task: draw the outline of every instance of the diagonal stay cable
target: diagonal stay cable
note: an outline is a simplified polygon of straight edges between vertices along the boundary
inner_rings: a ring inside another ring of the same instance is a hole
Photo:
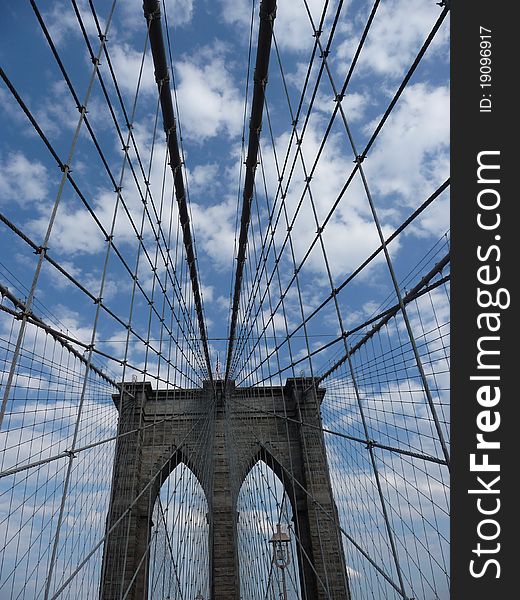
[[[407,312],[403,303],[402,294],[396,277],[392,260],[385,242],[381,224],[373,200],[362,164],[368,151],[381,129],[377,128],[362,154],[359,154],[349,125],[342,106],[340,105],[341,119],[351,147],[356,158],[355,163],[360,174],[367,201],[382,245],[389,273],[399,302],[401,306],[401,312],[414,354],[417,368],[423,384],[426,401],[430,409],[441,446],[447,462],[450,460],[447,444],[441,426],[426,375],[416,345],[415,339]],[[421,50],[394,97],[380,123],[381,128],[410,80],[412,74],[422,58],[425,51],[439,30],[442,23],[449,12],[449,6],[445,6]],[[333,92],[337,96],[337,89],[328,63],[326,54],[322,52],[327,73]]]
[[[144,208],[152,234],[155,238],[165,266],[167,268],[170,253],[153,198],[150,185],[150,176],[146,174],[145,169],[133,131],[133,118],[129,115],[122,97],[117,79],[110,57],[107,44],[104,45],[104,53],[109,70],[128,132],[127,139],[125,140],[101,72],[98,70],[98,80],[124,153],[138,193]],[[128,217],[129,223],[136,235],[145,257],[153,273],[154,281],[159,280],[148,251],[135,223],[130,210],[121,193],[122,188],[115,180],[99,146],[90,129],[91,136],[123,209]],[[187,313],[185,299],[182,294],[175,270],[171,273],[168,269],[169,278],[174,286],[175,296],[180,303],[179,307],[189,330],[194,334],[195,330],[191,317]],[[76,97],[60,59],[41,16],[36,14],[72,95]],[[76,0],[71,0],[89,55],[93,58],[93,50],[84,23],[77,5]],[[146,188],[144,195],[140,184],[138,174],[129,155],[130,141],[134,151],[140,172]],[[97,14],[91,1],[89,2],[91,10],[97,29],[99,38],[103,35]],[[140,72],[142,74],[147,43],[141,59]],[[141,294],[145,295],[139,282],[135,282]],[[152,218],[148,206],[152,208],[155,218],[155,223]],[[162,294],[166,294],[165,287],[160,283]],[[181,327],[184,339],[187,339],[184,329]],[[160,243],[159,238],[163,240],[164,250]],[[171,310],[175,310],[168,299]],[[149,39],[147,30],[145,39]],[[180,320],[176,320],[180,328]],[[202,356],[197,362],[203,361]]]
[[[149,36],[155,70],[155,76],[158,87],[164,127],[167,138],[167,143],[170,156],[170,165],[173,174],[175,190],[187,259],[198,322],[209,379],[212,380],[212,372],[198,276],[194,245],[192,236],[183,177],[182,172],[182,162],[176,132],[176,123],[171,96],[170,81],[168,70],[162,29],[160,5],[158,0],[144,0],[143,7],[145,17],[149,24]]]
[[[320,63],[319,69],[307,107],[303,125],[299,135],[297,128],[300,119],[304,100],[318,46],[318,39],[322,32],[327,6],[325,2],[317,33],[316,31],[314,35],[315,40],[299,102],[295,113],[291,112],[291,135],[281,170],[276,153],[268,105],[266,100],[266,111],[278,179],[278,183],[274,203],[269,213],[269,222],[273,222],[279,194],[281,201],[278,211],[278,215],[275,219],[275,229],[283,209],[289,186],[293,176],[296,162],[309,120],[324,69],[324,62]],[[380,1],[376,0],[353,59],[343,87],[343,93],[349,81],[378,7]],[[337,7],[332,27],[327,42],[327,52],[332,43],[343,4],[341,1]],[[276,38],[273,31],[273,39],[275,52],[281,72],[285,93],[288,99],[288,93]],[[338,106],[336,105],[318,152],[317,161],[331,129]],[[274,240],[271,234],[264,239],[262,245],[264,249],[267,245],[266,255],[268,255]],[[292,165],[288,168],[290,153],[294,142],[296,146],[296,151],[292,161]],[[290,236],[289,228],[280,253],[282,252]],[[303,195],[294,217],[293,222],[300,209],[300,205],[303,200]],[[264,260],[261,271],[266,268],[266,260]],[[282,190],[282,184],[285,180],[285,190]],[[292,229],[292,224],[288,227]]]
[[[305,361],[310,357],[313,357],[327,350],[343,340],[364,329],[369,325],[377,321],[373,328],[366,337],[365,342],[377,332],[393,316],[400,310],[400,304],[396,304],[391,307],[365,321],[359,325],[342,333],[325,344],[312,351],[308,356],[304,356],[294,360],[276,372],[270,374],[270,377],[283,373],[288,370],[293,368]],[[404,304],[414,301],[439,287],[444,285],[450,281],[450,275],[446,275],[430,284],[426,285],[414,293],[409,293],[403,298]],[[268,376],[258,380],[258,385],[268,380]],[[362,345],[355,344],[354,351],[360,349]],[[243,380],[237,381],[237,385],[241,385],[245,381],[246,377]],[[274,348],[279,348],[284,344],[281,342]],[[379,323],[385,317],[385,323]],[[350,354],[354,354],[351,350]],[[324,379],[323,375],[320,379]]]
[[[48,333],[79,360],[85,364],[87,363],[85,357],[73,347],[70,344],[68,340],[78,343],[68,336],[54,330],[46,325],[42,319],[37,316],[19,299],[15,295],[11,293],[7,287],[0,283],[0,293],[2,297],[7,297],[10,302],[21,312],[17,313],[15,312],[13,316],[20,319],[24,317],[30,322],[42,328]],[[89,368],[108,383],[119,389],[119,385],[98,367],[91,363]],[[87,344],[82,344],[85,348]]]
[[[0,76],[27,117],[61,170],[67,175],[67,179],[102,233],[128,274],[133,278],[133,272],[125,258],[106,228],[102,224],[91,206],[73,178],[67,164],[62,161],[54,148],[6,74],[0,66]],[[45,261],[49,263],[90,298],[95,304],[99,304],[102,308],[124,327],[128,325],[107,306],[99,296],[89,291],[49,255],[49,250],[40,246],[33,241],[0,212],[0,220],[5,224],[17,235],[33,248],[35,254],[41,255]],[[145,300],[149,300],[148,296],[141,283],[136,282]],[[132,334],[142,341],[145,341],[133,329]],[[84,115],[86,111],[82,110],[80,114]],[[122,197],[119,192],[118,197],[121,201]]]
[[[48,252],[45,252],[45,260],[55,268],[71,282],[75,286],[79,289],[118,323],[132,333],[133,337],[144,344],[146,340],[137,332],[133,326],[118,315],[97,296],[89,290],[57,262],[51,256]],[[19,318],[25,317],[31,323],[43,329],[52,335],[57,335],[89,350],[91,345],[83,343],[49,327],[34,319],[33,312],[25,308]],[[4,223],[37,253],[39,246],[4,216],[0,213],[0,221]],[[97,348],[91,348],[94,352],[112,361],[121,365],[125,364],[129,367],[141,373],[144,371],[136,365],[132,365],[127,361],[121,359],[102,351]],[[177,347],[179,343],[173,337],[173,330],[171,326],[167,331]],[[170,361],[168,364],[176,371],[180,373],[179,368]],[[150,346],[151,350],[159,357],[160,352],[152,346]],[[172,314],[180,327],[178,316],[172,310]],[[114,243],[112,243],[112,248],[116,254],[117,249]],[[194,384],[194,380],[189,379]]]
[[[267,258],[274,241],[274,233],[284,205],[287,191],[294,173],[295,160],[289,170],[289,174],[285,181],[285,193],[282,189],[286,168],[288,164],[291,149],[294,139],[297,146],[301,142],[316,94],[321,76],[322,66],[314,84],[314,89],[307,110],[307,114],[301,136],[298,136],[297,127],[312,69],[316,55],[318,44],[315,40],[310,58],[303,87],[301,92],[296,115],[292,115],[291,136],[282,169],[280,167],[275,148],[268,103],[266,98],[265,103],[267,122],[273,147],[273,156],[278,178],[278,183],[273,206],[269,211],[268,222],[272,224],[279,194],[281,201],[278,211],[278,216],[275,220],[275,224],[272,232],[264,237],[261,246],[260,256],[264,257],[257,265],[255,279],[260,278],[266,268]],[[329,2],[324,2],[320,23],[320,29],[324,22]],[[278,51],[274,31],[272,31],[275,52],[278,57]],[[337,22],[341,9],[341,2],[336,11],[335,23]],[[254,291],[252,288],[248,303],[248,306],[253,299]],[[332,30],[328,43],[332,43],[334,33]],[[260,164],[262,168],[262,173],[265,179],[263,163],[260,158]],[[265,292],[260,301],[262,305],[265,296]],[[271,279],[275,275],[273,270]]]
[[[447,464],[444,459],[422,453],[415,452],[398,447],[386,445],[374,440],[369,440],[346,434],[327,428],[317,426],[311,423],[289,417],[274,411],[267,411],[260,408],[252,407],[249,405],[233,398],[230,398],[231,402],[256,413],[271,416],[281,420],[320,431],[324,433],[332,435],[362,444],[367,448],[370,446],[422,460],[443,465]]]
[[[40,277],[48,245],[57,216],[59,207],[71,167],[86,112],[88,103],[90,99],[99,64],[99,60],[111,22],[115,5],[115,0],[111,7],[105,30],[105,37],[100,41],[99,50],[95,58],[82,105],[79,117],[69,149],[66,162],[62,166],[62,175],[49,218],[45,234],[38,253],[38,259],[26,304],[30,310]],[[23,318],[19,327],[18,337],[9,372],[0,409],[0,426],[1,426],[6,409],[24,337],[27,319]],[[4,78],[4,72],[1,68],[2,77]]]
[[[383,245],[381,245],[337,286],[316,308],[305,317],[304,321],[301,322],[264,357],[261,362],[257,365],[256,369],[266,362],[286,344],[290,338],[296,337],[301,328],[313,318],[361,272],[366,266],[370,264],[383,249]],[[388,245],[394,239],[422,213],[449,185],[449,178],[385,240]],[[286,296],[295,278],[294,273],[286,285],[284,290],[280,292],[280,298],[271,312],[274,315],[283,303],[283,300]],[[341,336],[330,342],[326,347],[332,345],[338,341],[344,336],[353,332],[343,332]],[[302,267],[311,252],[308,250],[300,263],[298,270]],[[275,275],[276,268],[269,278],[269,284]],[[267,327],[274,317],[270,316],[266,324]],[[279,261],[280,251],[274,255]],[[316,235],[313,244],[319,238]],[[254,345],[258,344],[258,339]],[[317,351],[322,351],[323,347]]]
[[[351,66],[340,92],[335,95],[336,104],[317,154],[307,178],[298,207],[279,250],[279,255],[284,250],[301,203],[310,183],[336,115],[342,111],[341,104],[354,67],[373,20],[377,7],[377,2],[373,8]],[[360,156],[364,157],[384,125],[391,111],[395,106],[404,88],[412,76],[447,14],[443,11],[410,67],[383,116],[382,116],[367,145]],[[360,163],[356,159],[354,167],[333,205],[319,228],[323,230],[329,221],[350,184],[360,167]],[[287,150],[285,161],[288,159],[293,137],[296,132],[297,145],[301,144],[312,104],[310,104],[307,113],[307,118],[300,134],[298,135],[295,128],[299,118],[299,106],[293,122],[291,141]],[[316,45],[321,51],[320,77],[326,62],[330,39],[324,50],[320,39],[321,29],[321,23],[318,29],[313,26]],[[300,268],[308,257],[312,249],[319,239],[321,232],[318,231],[301,263]],[[283,202],[287,193],[292,172],[298,156],[298,152],[296,152],[293,159],[293,165],[285,189],[281,196]],[[279,176],[279,182],[284,181],[285,163],[283,169]],[[276,200],[269,218],[273,219]],[[277,196],[281,189],[281,183],[278,183]],[[281,214],[282,206],[279,207],[278,218]],[[278,56],[278,50],[275,39],[275,48]],[[272,242],[272,236],[269,237],[269,246]],[[435,194],[440,190],[444,189],[444,183]],[[293,284],[291,279],[288,287]]]
[[[131,501],[127,507],[105,532],[103,536],[93,546],[83,559],[69,576],[55,592],[50,600],[54,600],[58,598],[84,566],[88,562],[109,536],[113,533],[116,528],[126,517],[137,503],[154,484],[156,480],[160,478],[162,471],[167,464],[171,461],[170,455],[165,461],[161,462],[151,475],[149,479],[140,491]],[[178,443],[176,447],[177,449],[183,446],[196,429],[199,423],[207,421],[207,415],[203,415],[196,421],[193,424],[189,430]]]
[[[284,473],[309,499],[320,511],[346,539],[372,566],[404,600],[411,600],[402,589],[400,585],[394,581],[391,577],[370,555],[342,526],[337,517],[329,512],[306,487],[299,482],[292,472],[282,465],[279,466]],[[249,429],[251,434],[258,444],[260,448],[270,453],[271,451],[258,436],[253,429]]]

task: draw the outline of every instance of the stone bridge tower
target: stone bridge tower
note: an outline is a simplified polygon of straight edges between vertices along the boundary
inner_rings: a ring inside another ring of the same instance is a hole
[[[208,502],[211,600],[240,600],[236,504],[241,484],[255,463],[263,459],[280,478],[291,502],[296,536],[300,583],[303,599],[349,600],[347,575],[341,539],[336,525],[338,514],[332,494],[319,408],[326,390],[317,388],[312,378],[288,379],[284,387],[235,388],[233,382],[205,382],[202,389],[153,390],[150,384],[125,384],[119,419],[119,436],[116,450],[110,508],[107,520],[107,531],[111,531],[105,543],[100,596],[102,600],[118,600],[130,586],[127,600],[148,600],[148,543],[152,525],[152,510],[162,483],[180,462],[185,462],[202,485]],[[214,419],[206,419],[209,406],[214,407]],[[203,462],[189,457],[205,457]]]

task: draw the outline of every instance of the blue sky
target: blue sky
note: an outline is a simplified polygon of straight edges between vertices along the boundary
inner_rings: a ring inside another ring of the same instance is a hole
[[[354,155],[341,120],[337,115],[308,187],[303,173],[312,167],[334,108],[334,92],[326,73],[321,77],[297,158],[290,140],[292,116],[298,105],[315,38],[303,1],[279,1],[274,30],[281,68],[273,45],[262,135],[246,271],[255,268],[255,254],[265,237],[269,212],[263,183],[271,207],[279,179],[273,146],[280,166],[286,154],[295,166],[285,200],[288,222],[293,221],[290,252],[286,244],[271,291],[273,304],[288,285],[283,308],[271,316],[269,302],[259,305],[255,328],[268,324],[268,332],[252,362],[257,365],[275,345],[301,323],[300,300],[291,277],[340,194],[341,198],[324,229],[323,242],[330,270],[330,283],[321,246],[317,243],[298,273],[304,315],[308,315],[380,245],[360,176],[356,175],[344,195],[340,193],[354,166]],[[251,2],[247,0],[165,0],[173,60],[174,100],[180,127],[191,218],[213,363],[224,360],[229,324],[230,293],[235,266],[236,222],[241,203],[244,113],[247,133],[258,22],[258,1],[254,5],[251,68],[247,84]],[[388,236],[449,177],[449,22],[445,20],[362,165],[384,234]],[[432,0],[382,0],[342,104],[358,152],[363,150],[442,9]],[[28,1],[5,5],[0,27],[0,63],[63,162],[69,153],[79,114]],[[63,174],[4,84],[0,88],[0,211],[39,246],[45,233]],[[142,338],[151,340],[183,374],[160,362],[132,335],[125,355],[126,328],[102,310],[96,328],[96,349],[118,358],[178,385],[200,384],[201,369],[188,367],[194,332],[183,322],[186,337],[169,354],[158,314],[152,314],[144,293],[136,292],[128,273],[112,251],[102,294],[105,305]],[[402,381],[360,379],[362,392],[374,402],[368,408],[371,431],[384,441],[440,457],[440,448],[432,440],[422,395],[415,396],[416,372],[408,362]],[[49,242],[49,255],[96,297],[99,291],[106,250],[104,235],[68,182],[61,198]],[[175,248],[177,224],[160,115],[156,123],[157,93],[150,51],[146,51],[132,130],[150,183],[154,209],[160,208],[163,233],[171,220],[171,248]],[[406,291],[447,252],[449,221],[448,191],[443,192],[389,247],[397,279]],[[97,309],[91,299],[45,262],[36,289],[34,312],[56,328],[88,345]],[[142,290],[156,301],[159,313],[169,314],[156,285],[165,278],[165,267],[154,253],[153,227],[144,215],[139,191],[126,165],[122,181],[122,197],[135,225],[143,224],[142,238],[159,275],[157,280],[136,242],[136,234],[120,205],[114,225],[114,243],[127,264],[136,269]],[[147,34],[140,0],[117,3],[106,43],[124,103],[130,115]],[[37,4],[79,98],[84,99],[93,66],[69,1]],[[386,263],[381,255],[349,283],[337,297],[345,328],[352,328],[396,302]],[[73,178],[102,226],[110,231],[117,195],[83,123],[71,163]],[[412,326],[427,349],[428,374],[439,406],[446,399],[447,377],[443,354],[444,339],[434,337],[439,317],[449,322],[447,296],[437,289],[411,309]],[[341,88],[372,4],[350,0],[344,2],[327,61],[335,85]],[[24,241],[0,224],[0,281],[22,300],[27,297],[38,258]],[[116,181],[124,165],[121,143],[97,80],[88,101],[88,117]],[[357,437],[362,427],[348,392],[348,374],[344,368],[326,383],[330,390],[324,424]],[[332,302],[307,324],[311,352],[341,334]],[[413,478],[423,492],[431,477],[406,466],[382,465],[389,497],[404,492],[394,473]],[[363,504],[363,491],[345,485],[343,475],[333,468],[331,475],[346,528],[348,507]],[[370,357],[378,365],[387,356],[399,361],[398,339],[405,327],[399,322]],[[349,445],[330,442],[331,466],[350,461],[361,482],[366,473]],[[317,355],[311,364],[314,375],[322,374],[345,350],[341,343]],[[291,362],[287,346],[244,383],[252,383]],[[119,124],[126,137],[122,111],[104,58],[100,67]],[[92,46],[97,53],[99,41],[87,0],[77,2]],[[193,319],[189,285],[180,249],[175,259],[180,289]],[[321,61],[315,58],[301,112],[306,115]],[[435,505],[443,506],[442,489],[429,490],[434,501],[423,507],[425,519],[436,519]],[[292,359],[305,357],[308,350],[302,336],[295,336],[291,344]],[[96,355],[95,362],[120,379],[123,373],[119,364]],[[283,245],[288,225],[282,212],[273,240],[278,249]],[[338,2],[329,3],[321,40],[327,41]],[[362,510],[352,531],[370,541],[371,527],[363,523]],[[0,314],[1,338],[12,337],[12,319]],[[311,17],[317,24],[325,2],[308,0]],[[168,297],[182,323],[183,314],[170,280]],[[310,374],[311,363],[305,361],[282,375]],[[111,2],[94,3],[103,27]],[[384,400],[394,403],[393,422],[383,422]],[[268,273],[275,273],[273,253],[267,261]],[[124,379],[143,375],[128,367]],[[447,536],[446,519],[436,526]],[[416,414],[423,415],[426,423],[415,425]],[[409,581],[415,581],[414,565],[409,566]],[[47,353],[40,339],[33,347]],[[248,373],[237,368],[237,382]],[[244,298],[248,297],[250,281],[246,278]],[[445,589],[438,588],[441,600],[447,597]],[[130,159],[138,171],[134,149]],[[400,540],[406,553],[406,533]],[[404,406],[417,408],[412,416]]]
[[[167,2],[177,95],[193,224],[210,338],[226,338],[238,193],[240,155],[251,4],[244,2]],[[445,23],[366,160],[365,170],[385,234],[391,232],[445,180],[448,174],[448,37]],[[412,3],[395,0],[381,4],[343,103],[358,148],[363,148],[440,11],[433,1],[417,0]],[[60,155],[67,154],[78,115],[29,5],[22,3],[9,7],[2,24],[1,63]],[[3,87],[0,187],[2,211],[36,241],[42,237],[61,174],[7,91]],[[341,282],[377,245],[377,237],[358,176],[327,225],[325,244],[335,285]],[[103,237],[73,191],[67,187],[48,249],[72,274],[96,288],[104,246]],[[314,39],[308,15],[296,2],[279,5],[274,31],[294,112]],[[139,1],[116,8],[108,48],[126,104],[131,106],[146,32]],[[320,220],[324,218],[352,169],[353,156],[338,116],[310,184]],[[40,8],[80,98],[84,94],[91,68],[75,17],[68,2]],[[447,198],[443,196],[391,248],[400,279],[448,229]],[[73,175],[105,225],[110,221],[114,199],[111,186],[86,134],[82,133],[73,161]],[[81,335],[90,327],[92,309],[71,288],[63,293],[63,278],[44,272],[36,297]],[[340,298],[350,326],[372,311],[390,286],[383,261],[376,261]],[[328,60],[335,78],[341,85],[370,7],[363,2],[347,2],[344,7]],[[277,61],[273,52],[267,96],[273,135],[280,158],[286,153],[291,120]],[[143,157],[148,157],[154,120],[156,91],[151,60],[147,54],[134,127]],[[311,167],[334,105],[332,87],[323,76],[302,146],[307,166]],[[98,85],[94,86],[88,115],[115,173],[120,169],[122,154]],[[307,310],[317,305],[330,288],[319,248],[314,249],[302,271],[303,293]],[[27,287],[36,257],[8,231],[2,241],[10,250],[9,268]],[[294,241],[296,260],[304,255],[316,228],[307,198],[295,223]],[[128,282],[113,264],[104,296],[123,318],[127,312]],[[265,118],[262,146],[268,193],[274,197],[277,180]],[[120,216],[116,239],[124,255],[133,261],[135,246],[128,223]],[[302,165],[297,165],[287,196],[290,215],[304,188]],[[163,150],[160,125],[152,175],[152,189],[159,193]],[[319,320],[310,325],[320,334],[337,335],[337,322]],[[127,180],[124,186],[136,223],[140,216],[135,190]],[[120,339],[118,329],[108,322],[101,325],[99,339]],[[87,31],[95,32],[90,12],[82,3]],[[322,10],[320,1],[309,3],[316,23]],[[214,341],[211,346],[222,353],[226,343]],[[325,32],[336,7],[332,5],[327,14]],[[108,2],[97,7],[102,18],[108,9]],[[257,28],[255,9],[253,50]],[[318,70],[311,71],[311,83]]]

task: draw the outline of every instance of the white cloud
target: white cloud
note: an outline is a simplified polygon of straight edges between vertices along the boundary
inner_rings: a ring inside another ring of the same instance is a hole
[[[141,69],[142,57],[142,50],[137,50],[126,43],[110,46],[110,58],[120,87],[124,91],[133,96],[136,90]],[[154,71],[151,57],[148,52],[147,58],[144,63],[141,75],[140,86],[140,93],[157,93],[157,87],[154,76]]]
[[[208,303],[212,303],[214,298],[214,287],[212,286],[201,285],[201,292],[203,299],[206,304]]]
[[[64,45],[70,36],[83,37],[76,15],[68,2],[54,2],[51,8],[43,14],[48,29],[55,43],[59,46]],[[143,13],[142,2],[118,2],[109,30],[109,49],[111,53],[110,42],[116,39],[124,39],[128,34],[137,31],[146,32],[146,21]],[[184,26],[191,23],[194,10],[194,0],[165,0],[166,10],[169,26]],[[98,35],[97,27],[87,0],[78,0],[77,2],[84,26],[91,40],[95,40]],[[106,23],[105,19],[108,14],[111,3],[107,3],[106,7],[102,9],[97,6],[96,13],[100,23],[101,31],[105,30]],[[97,51],[98,45],[94,43],[93,48]],[[162,1],[161,3],[161,12],[163,12]]]
[[[226,316],[229,312],[230,308],[230,304],[231,302],[229,296],[228,296],[221,295],[216,298],[216,306],[218,310],[226,313]]]
[[[305,6],[303,2],[293,0],[289,2],[278,2],[274,24],[274,30],[277,43],[280,48],[292,52],[301,52],[312,48],[315,40],[313,36],[313,28]],[[233,25],[237,24],[249,30],[251,15],[251,0],[221,0],[220,3],[222,8],[221,15],[224,22]],[[315,27],[319,25],[324,5],[324,0],[308,0],[307,4]],[[258,31],[258,9],[255,9],[253,31]]]
[[[279,46],[284,49],[297,52],[311,49],[315,41],[313,27],[305,6],[302,2],[294,2],[279,2],[277,8],[277,13],[274,28],[276,39]],[[316,29],[319,25],[324,5],[324,0],[308,0],[307,5],[311,14],[314,26]]]
[[[285,74],[285,78],[288,83],[294,86],[297,90],[301,89],[305,80],[308,70],[308,66],[309,66],[307,62],[298,62],[293,70],[289,71]]]
[[[90,343],[92,332],[92,326],[81,325],[82,318],[78,312],[62,304],[58,304],[53,307],[53,312],[59,316],[60,323],[64,326],[66,332],[74,338],[84,343]]]
[[[166,15],[169,27],[184,26],[191,23],[194,10],[194,0],[165,0],[166,10]],[[143,13],[142,2],[122,2],[120,9],[123,11],[120,17],[124,23],[124,27],[133,30],[146,30],[146,22]],[[161,1],[160,5],[162,17],[164,22],[163,6]]]
[[[333,276],[344,275],[355,268],[380,244],[359,179],[355,177],[325,227],[323,236],[325,248]],[[351,156],[345,153],[343,136],[336,134],[331,134],[323,150],[310,183],[318,224],[322,225],[354,167]],[[316,235],[317,225],[309,195],[306,193],[293,226],[292,239],[297,264],[302,260]],[[322,134],[320,129],[322,125],[321,119],[309,122],[301,147],[301,151],[304,157],[307,173],[309,173],[319,149]],[[296,213],[297,207],[305,188],[304,174],[298,157],[287,196],[286,201],[290,222]],[[318,242],[307,259],[304,268],[307,272],[305,276],[326,274],[322,250]],[[268,181],[277,181],[276,171],[268,154],[264,152],[264,157]],[[275,239],[279,248],[286,234],[286,219],[282,217]],[[275,141],[280,150],[279,155],[283,156],[289,140],[289,134],[284,134]],[[313,277],[313,285],[329,285],[327,278]],[[390,226],[383,222],[383,230],[388,235],[391,230]]]
[[[36,160],[29,160],[23,153],[18,151],[9,154],[2,159],[0,156],[0,203],[13,200],[23,207],[26,207],[29,203],[43,200],[47,193],[49,183],[47,169],[42,163]]]
[[[62,135],[67,138],[71,139],[71,134],[77,127],[80,117],[76,104],[65,81],[53,81],[49,86],[47,90],[39,96],[35,96],[33,112],[39,125],[48,137],[56,138]],[[87,107],[88,111],[87,118],[99,140],[99,132],[104,129],[114,128],[113,122],[104,98],[99,90],[94,89],[89,98]],[[86,127],[83,123],[80,134],[83,138],[91,139]],[[76,154],[74,165],[75,173],[81,168],[85,169],[85,164],[80,165]],[[80,91],[76,86],[76,93],[82,95]]]
[[[250,24],[251,12],[251,0],[220,0],[221,10],[221,16],[224,22],[230,24],[238,24],[243,26],[247,26]]]
[[[43,14],[44,21],[55,44],[59,46],[63,44],[69,36],[73,35],[82,37],[81,29],[74,11],[71,5],[67,2],[54,2],[51,8]],[[87,0],[78,0],[77,5],[82,18],[83,24],[89,36],[94,38],[98,35],[96,24],[87,2]],[[101,27],[103,27],[103,21],[101,21]]]
[[[364,165],[371,191],[384,200],[393,199],[391,208],[395,208],[395,198],[403,206],[418,207],[436,187],[445,180],[449,173],[449,131],[450,123],[449,100],[449,89],[445,86],[433,87],[420,83],[408,87],[381,132]],[[439,218],[435,223],[431,221],[431,210],[428,226],[432,228],[430,233],[436,236],[443,234],[448,227],[449,212],[445,210],[444,214],[437,206],[435,215]],[[365,127],[366,134],[371,133],[379,119],[379,117]]]
[[[201,142],[217,135],[224,135],[232,138],[240,134],[242,125],[243,105],[243,95],[236,85],[229,66],[228,53],[222,44],[217,43],[212,46],[207,46],[201,49],[192,57],[185,57],[176,63],[177,91],[179,108],[183,131],[186,137],[191,141]]]
[[[97,253],[103,248],[103,238],[95,222],[86,210],[74,208],[75,204],[68,202],[61,202],[53,228],[49,246],[71,255],[78,253]],[[28,222],[27,229],[32,233],[40,236],[44,234],[49,222],[48,215],[43,213]]]
[[[210,164],[197,165],[192,169],[189,170],[188,175],[189,189],[194,198],[198,197],[198,195],[205,192],[207,193],[210,189],[214,189],[219,182],[218,176],[220,166],[216,163],[208,163]]]
[[[2,87],[0,90],[0,110],[5,118],[6,118],[13,124],[17,124],[21,126],[19,130],[24,133],[30,132],[30,135],[35,135],[32,125],[28,124],[25,114],[21,111],[17,102],[11,93],[6,88]]]
[[[174,26],[179,25],[183,25],[191,22],[193,16],[194,0],[165,0],[167,13],[169,18],[169,24]]]
[[[202,249],[219,269],[229,269],[232,260],[235,235],[234,224],[236,209],[236,199],[229,198],[220,203],[211,205],[204,205],[192,202],[191,207],[193,228],[196,235],[198,253]]]
[[[360,57],[357,69],[395,77],[402,75],[413,59],[432,28],[440,13],[439,7],[433,2],[426,2],[422,0],[389,0],[380,4]],[[339,45],[336,55],[341,59],[352,59],[359,42],[359,27],[355,27],[355,37],[349,37]],[[445,26],[437,35],[430,50],[444,48],[447,53],[448,32]],[[367,18],[363,14],[363,25]]]
[[[101,230],[77,198],[64,196],[60,204],[54,224],[49,246],[53,251],[58,250],[69,255],[98,253],[106,247],[106,240]],[[115,214],[116,196],[115,191],[104,188],[98,188],[87,198],[100,222],[107,232],[111,232],[111,225]],[[142,199],[135,185],[132,175],[127,168],[122,188],[122,196],[135,226],[139,232],[143,209]],[[156,147],[150,178],[150,187],[157,211],[160,203],[164,161],[166,149],[164,144],[160,143]],[[136,234],[121,202],[118,207],[114,233],[115,245],[130,244],[136,247]],[[40,213],[28,222],[27,229],[31,232],[40,235],[44,232],[48,223],[49,203],[42,203],[38,206]],[[134,132],[142,156],[149,156],[149,140],[140,135],[141,128],[137,123]],[[164,203],[162,220],[168,223],[172,209],[169,203]],[[143,235],[147,244],[152,233],[146,219]],[[171,170],[166,170],[166,190],[171,184]],[[144,184],[141,183],[141,190],[144,196]]]
[[[450,197],[448,192],[446,191],[431,204],[426,211],[422,213],[416,221],[409,227],[409,232],[418,237],[431,237],[429,236],[439,237],[445,234],[450,229]]]
[[[93,295],[98,295],[101,283],[101,273],[98,269],[90,271],[82,267],[70,260],[60,260],[60,266],[69,274],[84,285]],[[123,281],[119,278],[114,277],[109,271],[105,277],[103,292],[103,298],[105,302],[111,301],[119,294],[128,294],[131,290],[131,285],[129,281]],[[68,293],[74,288],[74,284],[68,279],[63,276],[61,272],[50,266],[46,266],[46,271],[48,271],[54,289]]]

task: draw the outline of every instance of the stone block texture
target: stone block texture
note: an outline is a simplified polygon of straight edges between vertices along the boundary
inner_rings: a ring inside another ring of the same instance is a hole
[[[212,600],[241,600],[238,562],[236,502],[242,483],[252,467],[261,459],[280,477],[292,505],[302,597],[308,600],[349,600],[348,583],[342,544],[337,526],[338,514],[332,494],[323,434],[321,430],[320,406],[326,390],[317,388],[312,378],[288,379],[285,386],[271,387],[235,388],[233,382],[205,382],[202,389],[153,390],[149,384],[124,384],[124,394],[115,398],[119,413],[119,438],[116,446],[110,507],[107,519],[107,539],[104,547],[100,596],[102,600],[118,600],[127,593],[127,600],[148,600],[148,549],[153,507],[162,483],[180,462],[184,462],[200,482],[208,501],[209,513],[210,583]]]

